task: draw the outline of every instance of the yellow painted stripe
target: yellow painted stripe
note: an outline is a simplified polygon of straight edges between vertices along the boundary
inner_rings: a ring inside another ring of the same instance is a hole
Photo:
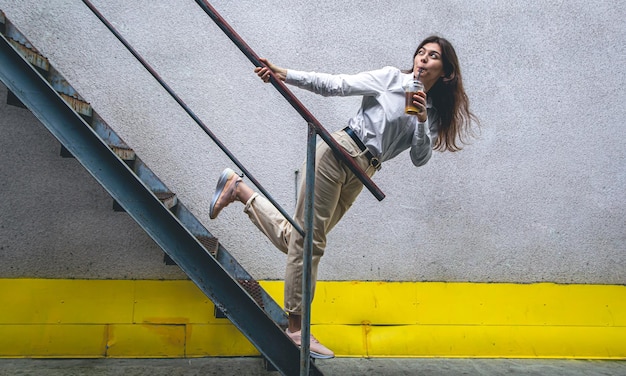
[[[186,356],[191,357],[222,356],[257,356],[260,354],[253,345],[232,325],[194,325],[188,326],[186,350]]]
[[[626,287],[610,285],[507,284],[392,282],[322,282],[318,283],[312,314],[313,333],[340,356],[469,357],[609,358],[626,359]],[[257,351],[228,320],[213,318],[214,305],[189,281],[148,281],[0,279],[0,357],[152,357],[239,356],[259,355]],[[282,302],[283,282],[265,281],[260,284],[277,302]]]
[[[190,281],[134,281],[135,300],[133,321],[137,323],[159,323],[170,324],[175,323],[184,324],[197,323],[201,324],[218,323],[230,324],[228,320],[214,318],[214,304]]]
[[[167,357],[185,357],[186,325],[162,325],[142,324],[140,325],[109,325],[107,335],[107,351],[106,355],[109,357],[156,357],[160,358]]]
[[[515,325],[626,326],[626,286],[602,285],[561,285],[549,283],[526,284],[451,283],[377,282],[325,282],[319,284],[313,305],[315,324],[359,324],[368,322],[383,325],[421,324],[426,325]]]
[[[626,358],[626,327],[618,327],[518,326],[432,326],[416,325],[394,326],[358,325],[354,326],[336,325],[313,325],[312,331],[320,341],[342,356],[395,357],[477,357],[500,358],[549,358],[622,359]]]
[[[134,281],[106,280],[68,280],[46,279],[0,279],[0,307],[5,307],[0,312],[0,324],[56,324],[79,323],[99,324],[114,323],[127,323],[132,322],[134,301]]]
[[[38,357],[73,358],[85,358],[104,357],[106,353],[106,341],[107,325],[81,325],[59,324],[25,325],[14,325],[0,325],[0,357]]]

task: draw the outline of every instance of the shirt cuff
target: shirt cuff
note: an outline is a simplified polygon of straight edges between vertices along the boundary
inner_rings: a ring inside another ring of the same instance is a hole
[[[286,83],[294,85],[299,83],[303,81],[304,76],[304,72],[288,69],[287,72],[285,80]]]

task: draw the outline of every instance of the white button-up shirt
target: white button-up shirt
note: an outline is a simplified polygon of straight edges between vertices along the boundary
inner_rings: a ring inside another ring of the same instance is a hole
[[[410,156],[414,166],[422,166],[430,159],[437,134],[438,115],[429,98],[427,105],[427,123],[420,123],[415,115],[404,114],[405,100],[403,84],[412,78],[412,74],[406,74],[394,67],[385,67],[380,69],[351,75],[340,74],[336,75],[322,73],[288,70],[285,82],[324,96],[363,96],[361,107],[355,116],[349,120],[348,124],[360,138],[374,156],[378,157],[381,162],[392,159],[406,149],[410,149]]]

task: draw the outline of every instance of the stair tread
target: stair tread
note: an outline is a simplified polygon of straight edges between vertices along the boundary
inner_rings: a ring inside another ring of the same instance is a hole
[[[264,308],[264,305],[262,293],[262,289],[260,285],[256,280],[250,279],[237,279],[238,283],[244,288],[257,303],[261,308]]]
[[[206,236],[198,236],[197,238],[199,241],[205,248],[209,253],[215,257],[216,257],[218,252],[219,246],[219,242],[217,238],[216,237]]]
[[[177,203],[177,199],[176,194],[170,191],[166,192],[155,192],[155,194],[160,201],[169,209],[173,208]]]

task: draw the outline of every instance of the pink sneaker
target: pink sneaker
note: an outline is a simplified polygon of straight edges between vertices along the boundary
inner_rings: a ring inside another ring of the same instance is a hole
[[[323,345],[312,335],[310,337],[310,355],[312,358],[323,359],[330,359],[335,357],[334,352]],[[286,333],[289,337],[297,346],[301,347],[301,331],[298,331],[292,334],[287,328]]]
[[[237,192],[237,186],[243,179],[230,168],[226,168],[222,173],[218,181],[210,206],[209,215],[210,219],[215,219],[223,208],[236,200]]]

